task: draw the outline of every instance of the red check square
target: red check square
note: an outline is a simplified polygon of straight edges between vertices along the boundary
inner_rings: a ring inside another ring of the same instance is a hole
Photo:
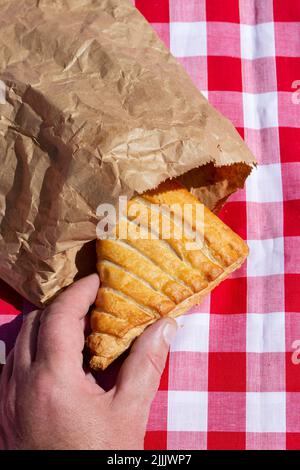
[[[16,315],[20,313],[22,309],[23,300],[20,294],[19,294],[10,286],[0,279],[0,314],[11,315]]]
[[[145,450],[163,450],[167,449],[167,431],[147,431],[145,437],[144,442],[144,446]]]
[[[170,355],[169,353],[168,355],[163,373],[162,372],[159,388],[159,390],[168,390],[169,371],[169,367]]]
[[[246,312],[247,286],[247,278],[236,278],[234,279],[228,279],[222,282],[211,294],[211,313],[222,314],[240,314]]]
[[[300,433],[286,433],[286,449],[289,450],[300,450]]]
[[[243,139],[244,139],[245,129],[240,127],[236,127],[237,132],[239,133],[242,138]]]
[[[300,412],[300,393],[298,392],[287,392],[286,395],[286,431],[288,432],[299,433],[300,431],[300,418],[299,420]]]
[[[208,432],[207,439],[207,450],[245,450],[246,434],[245,432],[214,432],[210,431],[212,432]]]
[[[300,79],[300,57],[276,57],[277,79],[278,91],[285,91],[292,92],[293,89],[292,86],[296,79]]]
[[[300,297],[299,292],[300,278],[300,274],[285,274],[285,311],[288,312],[300,312]]]
[[[300,392],[300,363],[297,361],[300,361],[300,336],[295,342],[297,341],[297,348],[292,352],[286,352],[286,388],[287,392]],[[291,343],[294,344],[296,343]]]
[[[208,382],[208,390],[211,391],[223,391],[221,392],[230,391],[241,392],[246,390],[246,353],[239,352],[233,353],[234,352],[226,353],[215,353],[211,352],[209,355]]]
[[[213,21],[230,22],[239,23],[240,19],[239,14],[239,0],[227,0],[226,2],[222,1],[218,1],[206,0],[206,17],[207,21]]]
[[[136,7],[150,23],[169,23],[169,0],[135,0],[135,5]]]
[[[300,236],[300,199],[296,200],[284,201],[283,205],[284,209],[284,236]]]
[[[289,162],[298,162],[300,153],[300,128],[281,127],[279,128],[280,146],[280,151],[281,159],[282,163]]]
[[[284,22],[289,21],[293,22],[300,21],[300,2],[298,1],[275,0],[273,0],[274,14],[274,20],[280,22]]]
[[[233,202],[229,201],[222,209],[218,215],[222,221],[226,224],[241,237],[245,240],[247,237],[247,232],[246,209],[246,204],[243,202]]]
[[[239,58],[219,56],[207,56],[208,68],[208,90],[237,91],[242,92],[242,80],[241,61]]]

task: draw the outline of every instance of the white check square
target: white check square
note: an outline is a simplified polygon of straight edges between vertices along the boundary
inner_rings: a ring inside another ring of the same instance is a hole
[[[285,317],[284,312],[276,312],[272,313],[251,313],[247,315],[247,335],[246,340],[247,348],[247,352],[260,353],[266,353],[285,352]]]
[[[247,242],[250,252],[247,261],[247,272],[248,276],[261,276],[278,275],[284,273],[284,242],[282,237],[277,238],[258,240],[248,240]]]
[[[243,103],[244,125],[245,128],[254,129],[260,129],[278,127],[278,99],[277,92],[257,93],[256,94],[243,92]]]
[[[198,314],[194,313],[196,314],[187,315],[177,318],[177,322],[179,326],[178,331],[176,337],[171,346],[171,351],[183,351],[204,352],[208,352],[209,336],[209,323],[210,315],[206,313],[202,313]]]
[[[282,202],[283,198],[282,184],[281,165],[276,163],[274,164],[264,165],[260,165],[252,171],[246,183],[246,187],[247,201],[252,202],[264,203],[271,202]]]
[[[240,28],[241,52],[241,57],[244,59],[254,59],[266,57],[275,57],[275,51],[274,26],[273,21],[269,23],[264,23],[253,25],[240,24]]]
[[[168,391],[168,431],[200,431],[207,432],[207,419],[208,397],[208,392],[184,391]]]
[[[185,57],[202,56],[206,56],[207,52],[206,22],[171,22],[170,25],[170,48],[173,55],[177,57]]]
[[[246,392],[246,431],[259,433],[262,432],[280,432],[284,433],[286,430],[286,397],[285,392]]]

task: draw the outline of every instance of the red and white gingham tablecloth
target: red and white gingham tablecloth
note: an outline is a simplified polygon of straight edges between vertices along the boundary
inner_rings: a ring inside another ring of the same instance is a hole
[[[258,159],[259,166],[248,179],[245,188],[231,197],[221,212],[221,218],[247,241],[250,248],[250,256],[242,268],[218,287],[204,303],[177,320],[181,326],[171,350],[158,392],[152,406],[145,445],[149,449],[300,449],[300,128],[300,0],[135,0],[136,5],[185,68],[196,85],[216,108],[232,121]],[[21,323],[22,299],[1,281],[0,290],[0,336],[10,348]]]

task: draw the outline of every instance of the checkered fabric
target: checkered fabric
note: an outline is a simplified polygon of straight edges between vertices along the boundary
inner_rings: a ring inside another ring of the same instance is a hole
[[[244,189],[232,196],[220,214],[221,218],[248,242],[251,254],[243,267],[214,291],[203,304],[177,320],[181,327],[173,344],[158,392],[152,406],[145,443],[147,449],[300,449],[300,161],[300,0],[136,0],[135,4],[186,69],[194,82],[214,106],[232,121],[259,161],[259,168],[253,171]],[[22,299],[3,283],[0,289],[0,337],[12,345],[20,321],[17,315],[22,308]]]

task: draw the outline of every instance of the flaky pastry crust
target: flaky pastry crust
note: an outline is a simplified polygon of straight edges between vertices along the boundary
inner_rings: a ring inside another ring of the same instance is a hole
[[[204,297],[232,272],[241,266],[248,254],[248,248],[245,242],[176,180],[169,180],[157,188],[131,200],[129,204],[140,204],[149,216],[140,220],[146,231],[151,231],[151,204],[177,205],[181,209],[185,203],[191,204],[193,209],[190,214],[188,222],[193,230],[200,230],[196,223],[196,206],[200,205],[204,215],[204,222],[201,229],[203,244],[196,249],[188,250],[186,244],[188,240],[184,235],[179,239],[172,237],[168,239],[135,239],[128,230],[127,238],[123,240],[118,239],[97,240],[97,268],[102,281],[91,317],[92,332],[86,341],[92,353],[90,365],[93,369],[104,369],[129,347],[133,340],[141,334],[146,327],[162,317],[177,317],[196,305],[201,303]],[[119,224],[118,229],[130,228],[134,221],[129,211]],[[161,230],[166,213],[158,211],[159,225]]]

